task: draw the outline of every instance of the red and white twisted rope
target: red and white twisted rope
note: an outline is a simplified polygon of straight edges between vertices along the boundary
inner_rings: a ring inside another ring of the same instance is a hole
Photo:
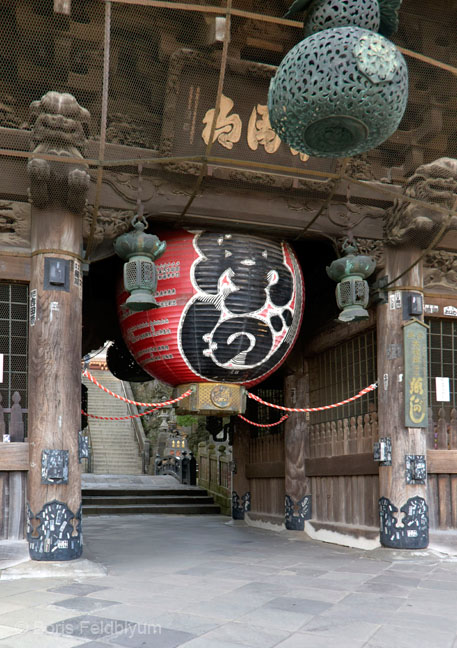
[[[166,406],[171,405],[182,400],[187,397],[193,392],[192,387],[177,398],[166,401],[155,403],[147,403],[139,402],[132,400],[126,398],[120,395],[113,392],[107,388],[101,385],[91,373],[87,369],[82,373],[83,377],[87,377],[90,381],[105,392],[114,397],[125,402],[139,406],[147,407],[162,408]]]
[[[154,409],[141,413],[135,415],[131,415],[123,417],[106,417],[94,415],[89,413],[85,412],[81,409],[81,413],[82,415],[101,420],[118,421],[122,421],[129,420],[135,418],[141,417],[154,412],[158,410],[155,407]]]
[[[285,420],[289,418],[287,414],[282,416],[277,422],[268,424],[262,424],[251,421],[244,417],[243,415],[239,414],[238,417],[240,418],[244,421],[248,423],[257,427],[267,428],[276,426],[280,424]]]
[[[298,408],[291,408],[270,403],[265,401],[258,396],[249,392],[246,393],[248,397],[266,406],[284,411],[301,413],[322,411],[341,406],[353,401],[374,390],[377,389],[377,384],[375,383],[359,391],[358,394],[337,403],[318,407]]]

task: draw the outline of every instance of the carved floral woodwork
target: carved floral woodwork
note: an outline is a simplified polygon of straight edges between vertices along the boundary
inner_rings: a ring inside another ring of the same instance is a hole
[[[363,238],[357,237],[356,240],[359,254],[373,257],[376,262],[376,267],[377,271],[383,268],[385,264],[383,240]],[[341,237],[337,242],[338,247],[341,247],[346,239]]]
[[[407,181],[402,195],[422,201],[421,205],[403,200],[396,199],[391,208],[386,211],[384,223],[385,241],[392,246],[411,243],[424,248],[428,246],[443,225],[446,224],[445,231],[457,229],[457,216],[453,216],[448,220],[448,215],[444,212],[433,209],[433,205],[438,205],[443,208],[452,209],[457,199],[457,160],[449,158],[441,158],[433,162],[419,166],[416,171]]]
[[[135,210],[127,210],[107,208],[100,208],[98,211],[98,216],[93,237],[93,242],[96,246],[106,240],[111,241],[121,234],[128,231],[131,226],[131,221],[135,213]],[[83,237],[86,241],[89,236],[92,219],[92,215],[93,205],[87,205],[83,217]]]
[[[424,286],[428,291],[432,291],[452,293],[457,291],[457,253],[455,252],[440,250],[433,250],[427,254],[424,260]]]
[[[31,142],[31,149],[34,153],[81,159],[81,164],[64,164],[39,158],[32,158],[27,165],[30,182],[30,199],[37,208],[44,208],[49,203],[57,200],[67,206],[69,210],[78,213],[83,212],[90,183],[90,179],[83,157],[90,117],[89,112],[80,106],[71,94],[49,91],[38,101],[31,102],[30,110],[33,127]]]

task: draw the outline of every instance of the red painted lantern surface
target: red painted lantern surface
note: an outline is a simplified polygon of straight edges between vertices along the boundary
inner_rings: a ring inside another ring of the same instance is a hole
[[[297,338],[304,306],[304,288],[302,274],[296,258],[289,245],[249,235],[208,232],[190,232],[181,230],[159,234],[167,243],[167,250],[156,263],[158,278],[156,298],[161,308],[132,313],[124,304],[128,295],[121,284],[118,294],[118,313],[124,340],[137,363],[150,375],[172,385],[209,381],[234,383],[252,386],[264,379],[282,364]]]

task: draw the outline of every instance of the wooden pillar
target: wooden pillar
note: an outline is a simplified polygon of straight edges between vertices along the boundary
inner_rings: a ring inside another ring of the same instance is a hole
[[[410,316],[408,304],[408,294],[420,295],[423,284],[422,264],[418,263],[389,289],[388,302],[378,306],[377,329],[378,364],[378,400],[379,438],[391,439],[392,457],[391,465],[385,465],[381,462],[379,470],[381,543],[385,546],[402,549],[420,549],[428,546],[428,516],[425,479],[419,478],[411,483],[411,474],[408,470],[409,457],[414,456],[420,462],[426,458],[427,419],[426,384],[417,384],[422,409],[417,415],[418,427],[407,427],[405,416],[405,398],[409,399],[415,394],[409,394],[412,388],[405,378],[404,329],[413,316],[422,321],[423,315]],[[386,274],[390,282],[407,268],[421,254],[419,247],[385,247]],[[418,348],[417,353],[426,356],[426,347]],[[407,290],[397,290],[403,287]]]
[[[305,473],[306,439],[308,423],[305,414],[290,414],[285,423],[285,433],[284,437],[285,451],[285,525],[287,529],[303,531],[305,520],[311,519],[311,505],[310,482]],[[307,407],[309,400],[308,373],[296,373],[285,378],[285,405],[289,407]]]
[[[28,166],[32,204],[31,219],[31,237],[32,257],[30,291],[28,432],[30,451],[30,465],[28,478],[27,533],[31,558],[37,560],[67,560],[78,558],[82,552],[81,513],[81,470],[78,458],[78,436],[81,418],[81,364],[82,290],[80,256],[82,252],[82,212],[90,178],[84,168],[33,158]],[[49,93],[39,102],[34,102],[35,114],[52,113],[55,130],[63,128],[62,147],[68,132],[78,133],[78,108],[84,118],[86,113],[71,96]],[[46,140],[47,121],[38,119],[32,138]],[[80,148],[72,148],[72,157],[80,156]]]
[[[246,512],[250,512],[251,504],[250,482],[246,476],[246,464],[249,463],[249,449],[250,431],[249,424],[237,418],[234,425],[233,442],[232,450],[235,467],[233,474],[232,495],[232,518],[238,520],[243,520]]]

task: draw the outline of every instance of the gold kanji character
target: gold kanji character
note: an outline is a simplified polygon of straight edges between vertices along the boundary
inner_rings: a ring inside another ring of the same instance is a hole
[[[412,377],[411,379],[409,392],[411,393],[409,394],[421,394],[421,396],[424,392],[423,387],[423,378],[421,377]]]
[[[299,155],[302,162],[305,162],[309,160],[309,155],[300,152],[290,147],[290,150],[293,156]]]
[[[232,149],[234,143],[236,143],[241,139],[242,122],[238,114],[229,115],[235,103],[229,98],[222,94],[221,98],[220,109],[213,136],[213,142],[217,141],[223,146],[228,149]],[[202,137],[205,143],[208,144],[215,112],[215,109],[211,109],[206,112],[202,122],[206,125],[202,133]]]
[[[251,115],[248,124],[247,142],[251,150],[257,150],[259,144],[263,146],[266,152],[270,154],[275,153],[278,149],[281,143],[280,137],[276,135],[271,126],[268,111],[268,106],[259,104],[252,109]]]
[[[409,414],[410,418],[413,423],[418,424],[424,420],[426,413],[424,401],[417,396],[412,395],[410,398],[409,407]]]

